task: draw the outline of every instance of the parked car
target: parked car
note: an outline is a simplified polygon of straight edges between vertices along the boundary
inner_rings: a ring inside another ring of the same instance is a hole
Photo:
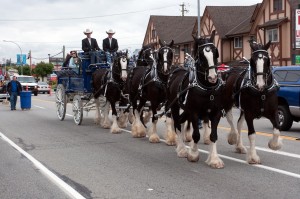
[[[50,94],[50,87],[48,83],[44,82],[38,82],[38,86],[37,86],[39,94],[40,93],[46,93]]]
[[[278,93],[278,110],[280,126],[281,130],[287,131],[292,127],[293,121],[300,122],[300,66],[283,66],[281,67],[273,67],[273,73],[280,86]]]

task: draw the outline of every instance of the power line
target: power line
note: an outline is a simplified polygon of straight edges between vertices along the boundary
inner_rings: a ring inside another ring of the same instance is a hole
[[[176,6],[177,5],[169,5],[171,6],[167,6],[158,8],[144,10],[138,11],[133,11],[129,12],[119,13],[104,15],[95,16],[83,17],[79,17],[65,18],[47,19],[0,19],[0,21],[4,22],[19,21],[26,21],[24,22],[33,21],[55,21],[72,20],[79,20],[95,18],[100,18],[114,16],[124,15],[131,14],[139,13],[149,11],[163,9]]]

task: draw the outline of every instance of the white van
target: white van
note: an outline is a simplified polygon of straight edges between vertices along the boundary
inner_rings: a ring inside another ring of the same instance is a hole
[[[18,75],[20,76],[16,76],[18,81],[20,82],[22,86],[22,90],[25,91],[26,91],[27,88],[29,92],[30,90],[36,97],[38,94],[38,86],[37,82],[33,76],[32,76]]]

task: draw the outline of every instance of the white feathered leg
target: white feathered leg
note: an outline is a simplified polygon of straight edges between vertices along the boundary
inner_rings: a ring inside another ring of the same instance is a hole
[[[101,123],[100,107],[100,104],[99,99],[95,99],[94,101],[95,103],[96,113],[95,111],[94,123],[98,125],[102,124]]]
[[[156,128],[158,120],[155,120],[150,127],[148,131],[148,134],[150,143],[159,143],[160,141],[160,139],[157,133],[157,126]]]
[[[166,143],[168,146],[172,146],[176,145],[176,138],[177,136],[174,129],[174,123],[172,118],[168,117],[166,119],[166,135],[165,140],[166,138]]]
[[[198,162],[199,160],[199,152],[197,144],[192,140],[190,143],[190,148],[189,148],[187,157],[188,161],[193,162]]]
[[[177,146],[176,150],[178,158],[179,157],[186,158],[188,153],[187,150],[187,149],[184,143],[183,138],[183,133],[180,133],[182,132],[176,130],[177,134]],[[181,125],[181,129],[183,129],[183,125]]]
[[[237,127],[238,132],[237,137],[237,141],[236,146],[235,148],[237,153],[245,154],[247,153],[247,149],[246,148],[243,144],[242,138],[242,134],[241,130],[242,130],[243,123],[245,120],[245,118],[243,114],[242,116],[238,122]]]
[[[132,136],[136,138],[138,138],[145,137],[146,135],[146,129],[142,123],[140,119],[140,115],[136,109],[134,113],[135,119],[132,125]]]
[[[237,142],[238,133],[235,127],[233,122],[233,118],[232,109],[231,109],[226,113],[226,117],[227,121],[229,124],[231,128],[229,135],[228,133],[228,137],[227,139],[229,144],[232,145],[236,144]]]
[[[121,130],[118,125],[117,122],[117,118],[114,114],[112,117],[113,121],[112,126],[111,124],[110,132],[114,134],[120,133],[121,131]]]
[[[211,142],[210,147],[209,155],[207,160],[206,161],[207,164],[213,168],[218,168],[216,169],[224,168],[224,164],[222,160],[220,158],[217,152],[217,149],[216,142]]]
[[[122,110],[118,119],[118,124],[120,128],[127,128],[128,120],[128,113],[124,113],[124,111]]]
[[[184,124],[184,130],[183,128],[184,136],[184,140],[185,142],[189,142],[192,141],[192,136],[193,128],[191,124],[189,129],[187,129],[188,123],[188,122],[187,120]]]
[[[260,163],[260,158],[257,154],[255,146],[255,139],[256,135],[254,134],[250,134],[252,135],[248,136],[250,143],[250,148],[248,153],[247,154],[247,162],[250,164],[260,164],[261,162]]]
[[[100,101],[100,106],[101,112],[102,112],[104,117],[101,125],[102,127],[107,129],[111,127],[111,121],[109,119],[109,114],[110,104],[106,99],[105,97],[99,97]]]
[[[283,145],[282,140],[280,137],[280,133],[279,129],[274,128],[273,131],[273,136],[271,140],[270,140],[268,144],[269,148],[273,150],[277,150],[281,149],[282,145]]]
[[[208,144],[207,145],[211,143],[210,136],[211,132],[211,128],[209,126],[209,122],[207,123],[203,122],[204,136],[203,134],[204,144]]]

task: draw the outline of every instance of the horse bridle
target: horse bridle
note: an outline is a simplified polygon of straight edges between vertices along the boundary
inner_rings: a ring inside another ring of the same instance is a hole
[[[198,55],[198,59],[197,62],[200,63],[200,67],[202,65],[199,54],[201,49],[203,49],[204,46],[206,52],[212,51],[210,50],[212,49],[211,46],[213,46],[213,48],[216,48],[214,44],[212,43],[204,43],[206,44],[198,45],[198,53],[197,51]],[[218,65],[217,67],[217,65],[212,65],[214,66],[209,66],[209,67],[205,69],[205,72],[211,69],[213,69],[217,70]]]
[[[266,54],[266,56],[269,60],[269,54],[267,50],[265,50],[259,49],[261,50],[256,50],[252,52],[252,55],[259,53],[261,54],[258,54],[258,59],[262,59],[264,58],[263,54]],[[264,72],[256,72],[255,75],[258,76],[256,75],[261,75],[265,76],[265,80],[267,84],[268,75],[269,75],[271,71],[270,72],[270,68],[269,66],[268,71]],[[252,56],[251,59],[253,60]]]
[[[172,53],[173,51],[173,49],[168,46],[164,46],[162,47],[157,51],[160,52],[162,50],[166,50],[167,49],[171,51]],[[168,60],[162,62],[163,64],[166,63],[168,64]],[[172,63],[172,60],[169,61]]]

